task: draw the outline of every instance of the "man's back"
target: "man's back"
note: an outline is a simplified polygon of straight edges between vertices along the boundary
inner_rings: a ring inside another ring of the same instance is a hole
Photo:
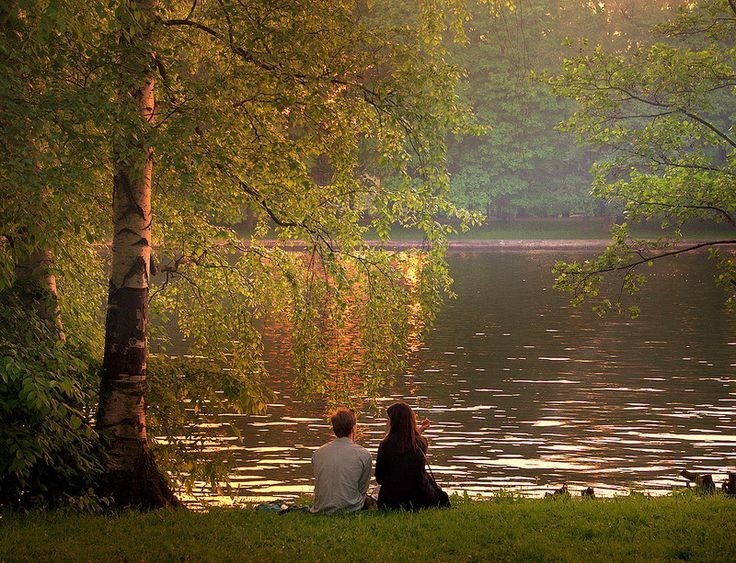
[[[320,447],[313,455],[312,460],[315,478],[315,500],[310,512],[330,514],[340,511],[350,512],[362,509],[371,476],[371,457],[369,452],[361,446],[354,443],[350,437],[341,437]]]

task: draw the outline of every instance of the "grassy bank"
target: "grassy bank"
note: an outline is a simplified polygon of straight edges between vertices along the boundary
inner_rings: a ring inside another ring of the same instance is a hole
[[[638,496],[605,500],[567,499],[500,499],[483,502],[460,501],[449,511],[432,510],[414,514],[373,512],[330,517],[313,516],[305,513],[278,514],[234,509],[214,510],[208,513],[164,512],[145,514],[128,513],[112,517],[89,516],[52,513],[7,516],[0,521],[0,560],[21,561],[33,560],[122,561],[198,560],[291,561],[339,560],[362,561],[480,561],[507,560],[530,561],[564,560],[569,561],[669,560],[736,561],[736,498],[681,496],[653,498]]]

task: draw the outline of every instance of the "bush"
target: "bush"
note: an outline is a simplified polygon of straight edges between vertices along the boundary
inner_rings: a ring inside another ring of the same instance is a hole
[[[97,454],[97,435],[90,422],[96,394],[96,377],[100,364],[86,351],[59,339],[54,329],[10,292],[0,296],[0,507],[56,506],[67,503],[72,497],[87,495],[101,466]]]

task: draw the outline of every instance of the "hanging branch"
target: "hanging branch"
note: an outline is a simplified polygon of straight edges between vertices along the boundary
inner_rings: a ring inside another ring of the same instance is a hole
[[[732,226],[736,227],[736,221],[730,213],[724,209],[713,205],[680,204],[673,204],[662,202],[642,201],[630,198],[632,202],[642,206],[657,206],[675,209],[677,208],[699,210],[712,211],[723,216]]]
[[[584,283],[593,276],[601,274],[626,270],[627,273],[639,266],[662,258],[669,257],[697,250],[703,248],[715,246],[736,245],[736,239],[723,239],[725,240],[711,241],[695,244],[687,247],[665,252],[651,256],[647,256],[640,250],[634,251],[640,258],[622,265],[601,268],[597,268],[586,273],[580,277],[575,285],[576,293]]]
[[[609,86],[601,89],[617,91],[629,97],[620,101],[634,100],[656,107],[668,109],[679,112],[704,126],[712,131],[732,147],[736,148],[736,140],[732,139],[729,135],[719,129],[707,120],[692,112],[684,108],[675,106],[654,100],[651,100],[620,87],[614,86],[609,81]]]

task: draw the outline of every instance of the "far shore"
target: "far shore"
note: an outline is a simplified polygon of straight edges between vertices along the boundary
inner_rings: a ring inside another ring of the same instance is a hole
[[[448,252],[493,251],[525,252],[534,251],[563,251],[567,250],[578,251],[600,251],[610,244],[610,239],[457,239],[448,241]],[[365,240],[370,247],[391,250],[423,249],[428,247],[428,242],[421,240],[390,240],[385,242],[377,240]],[[301,250],[307,247],[303,241],[281,241],[279,245],[288,250]],[[667,248],[681,249],[706,243],[706,240],[686,240],[674,244]],[[276,239],[268,239],[260,242],[266,246],[271,247],[277,244]],[[736,245],[727,245],[730,249]],[[703,250],[709,248],[704,246]]]
[[[448,240],[448,251],[485,251],[489,250],[500,251],[511,251],[568,250],[601,250],[609,244],[610,240],[604,239],[596,239],[580,240],[572,239],[550,240],[518,239],[479,239],[475,240]],[[422,248],[427,245],[422,241],[414,240],[400,241],[389,241],[385,243],[375,240],[367,240],[368,246],[400,250],[415,248]]]

